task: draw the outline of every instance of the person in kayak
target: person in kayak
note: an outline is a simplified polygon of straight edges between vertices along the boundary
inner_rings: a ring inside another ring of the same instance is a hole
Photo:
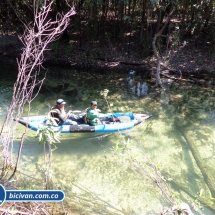
[[[64,107],[66,103],[63,99],[59,99],[56,101],[56,105],[53,107],[52,107],[51,111],[51,115],[54,119],[55,118],[57,119],[55,120],[58,125],[71,125],[69,124],[73,125],[77,125],[77,122],[73,120],[73,115],[71,109],[67,114]]]
[[[102,114],[102,117],[104,118],[100,118],[99,113],[101,112],[100,109],[97,108],[97,101],[92,101],[89,108],[86,109],[86,113],[85,120],[86,123],[93,126],[103,124],[110,124],[112,122],[120,122],[120,120],[116,117],[108,118],[108,115]]]
[[[99,113],[102,112],[98,109],[97,108],[97,101],[92,101],[89,108],[86,109],[86,122],[91,125],[95,125],[102,124],[99,118]]]

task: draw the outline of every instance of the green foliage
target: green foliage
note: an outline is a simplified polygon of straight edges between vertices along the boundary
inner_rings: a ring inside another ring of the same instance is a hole
[[[212,205],[214,204],[215,200],[214,196],[213,198],[210,191],[208,191],[206,192],[202,187],[199,193],[199,196],[202,200],[203,198],[206,203],[207,201],[207,205],[211,206]]]
[[[57,149],[56,145],[54,144],[59,143],[60,143],[59,136],[60,132],[54,132],[53,127],[55,124],[57,119],[52,117],[51,114],[51,113],[55,111],[50,111],[48,114],[46,124],[38,128],[35,139],[36,138],[38,138],[39,142],[40,143],[44,144],[44,166],[40,169],[44,171],[45,181],[45,185],[46,189],[48,189],[52,188],[52,181],[51,183],[52,175],[51,160],[52,156],[52,152]],[[48,162],[46,158],[47,157],[46,148],[45,146],[47,143],[49,151],[48,154]]]
[[[59,139],[58,138],[58,133],[56,133],[54,132],[52,126],[50,125],[46,125],[48,126],[43,126],[43,127],[38,129],[36,136],[36,138],[40,139],[39,140],[39,143],[44,143],[44,144],[46,143],[51,144],[60,143]]]
[[[152,38],[155,32],[153,32],[154,27],[154,23],[159,21],[158,10],[164,12],[164,17],[161,21],[161,26],[162,26],[167,17],[167,16],[171,9],[175,8],[174,19],[169,30],[168,35],[171,35],[175,32],[172,32],[174,25],[180,25],[180,40],[188,35],[192,32],[195,37],[200,35],[199,42],[206,44],[212,44],[211,48],[214,50],[214,26],[215,20],[213,15],[215,11],[214,3],[210,4],[210,0],[204,1],[199,1],[195,0],[189,1],[174,1],[170,0],[162,1],[155,0],[145,1],[135,1],[121,0],[115,1],[93,0],[92,1],[84,0],[79,4],[75,3],[79,15],[73,19],[68,29],[69,36],[75,41],[81,45],[86,43],[91,45],[100,44],[103,42],[104,46],[108,45],[104,42],[108,40],[112,43],[117,42],[117,48],[123,47],[124,50],[127,46],[125,38],[126,33],[129,32],[131,27],[127,22],[132,20],[132,43],[135,38],[134,46],[133,48],[135,53],[143,53],[147,56],[150,52]],[[7,21],[2,19],[1,21],[3,29],[11,30],[11,26],[23,28],[17,20],[25,20],[24,23],[33,21],[31,10],[32,3],[24,1],[10,1],[6,7],[3,0],[0,4],[2,15]],[[56,53],[59,51],[58,42],[55,42],[52,46],[52,50]],[[68,46],[65,51],[65,56],[70,56],[73,48]],[[52,17],[46,17],[49,19],[54,17],[57,13],[57,8],[53,6]],[[37,5],[41,10],[43,7],[43,1],[37,1]],[[61,4],[62,11],[68,10],[67,4]],[[138,46],[140,37],[145,39],[144,43],[141,38],[141,46]],[[8,8],[7,15],[4,8]],[[19,19],[13,18],[19,15]],[[15,10],[17,14],[13,14]],[[148,12],[146,14],[146,8]]]
[[[162,162],[159,162],[156,166],[156,170],[159,171],[162,169]]]
[[[40,143],[53,145],[55,147],[51,150],[53,151],[57,149],[56,145],[54,144],[59,143],[60,143],[59,137],[60,133],[58,132],[54,132],[53,127],[56,123],[55,119],[56,120],[58,119],[51,117],[51,113],[54,111],[50,111],[47,118],[46,125],[43,126],[38,128],[35,138],[38,138],[39,142]]]

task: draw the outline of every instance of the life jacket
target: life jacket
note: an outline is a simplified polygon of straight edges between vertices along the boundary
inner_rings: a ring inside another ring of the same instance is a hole
[[[54,106],[51,108],[50,115],[53,119],[54,117],[54,122],[55,120],[56,124],[59,124],[63,122],[59,117],[58,113],[54,110],[58,109],[60,112],[60,109],[56,106],[58,105]]]

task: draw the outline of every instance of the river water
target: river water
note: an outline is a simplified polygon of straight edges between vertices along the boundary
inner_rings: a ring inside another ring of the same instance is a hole
[[[49,110],[49,105],[54,105],[57,98],[62,98],[66,100],[68,109],[83,110],[88,107],[91,100],[97,100],[99,109],[105,112],[110,111],[102,93],[105,88],[109,90],[107,99],[112,111],[130,111],[151,114],[152,118],[130,130],[126,132],[95,136],[94,134],[67,134],[61,135],[59,143],[52,156],[52,172],[55,189],[60,189],[64,191],[66,197],[67,207],[73,208],[77,207],[82,214],[130,214],[134,215],[157,214],[170,207],[159,188],[152,178],[156,176],[153,168],[155,165],[157,169],[164,176],[171,188],[172,195],[176,198],[188,203],[195,214],[215,214],[199,201],[195,201],[201,190],[203,200],[209,203],[209,193],[206,183],[184,138],[175,125],[175,120],[184,123],[186,131],[195,143],[203,161],[209,171],[214,175],[215,171],[214,165],[215,143],[214,129],[215,119],[215,92],[212,86],[204,87],[181,82],[176,84],[167,79],[162,90],[158,89],[152,84],[148,84],[148,94],[138,96],[126,79],[128,74],[121,74],[110,71],[102,75],[98,73],[61,69],[61,73],[51,68],[52,73],[48,77],[42,90],[32,104],[31,115],[47,114]],[[19,167],[20,189],[42,189],[44,178],[43,166],[44,162],[44,148],[35,137],[35,132],[28,130],[24,143]],[[2,124],[12,93],[12,81],[6,77],[1,80],[0,95],[0,124]],[[14,153],[17,150],[20,138],[24,129],[23,125],[17,125]],[[134,77],[136,87],[138,82],[143,83],[138,76]],[[198,212],[194,210],[200,205]],[[32,176],[31,180],[25,175]]]

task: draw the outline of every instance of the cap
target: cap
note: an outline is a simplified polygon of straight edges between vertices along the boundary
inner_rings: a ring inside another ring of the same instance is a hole
[[[91,105],[97,105],[97,101],[91,101]]]
[[[59,99],[55,102],[58,104],[66,104],[66,103],[63,99]]]

